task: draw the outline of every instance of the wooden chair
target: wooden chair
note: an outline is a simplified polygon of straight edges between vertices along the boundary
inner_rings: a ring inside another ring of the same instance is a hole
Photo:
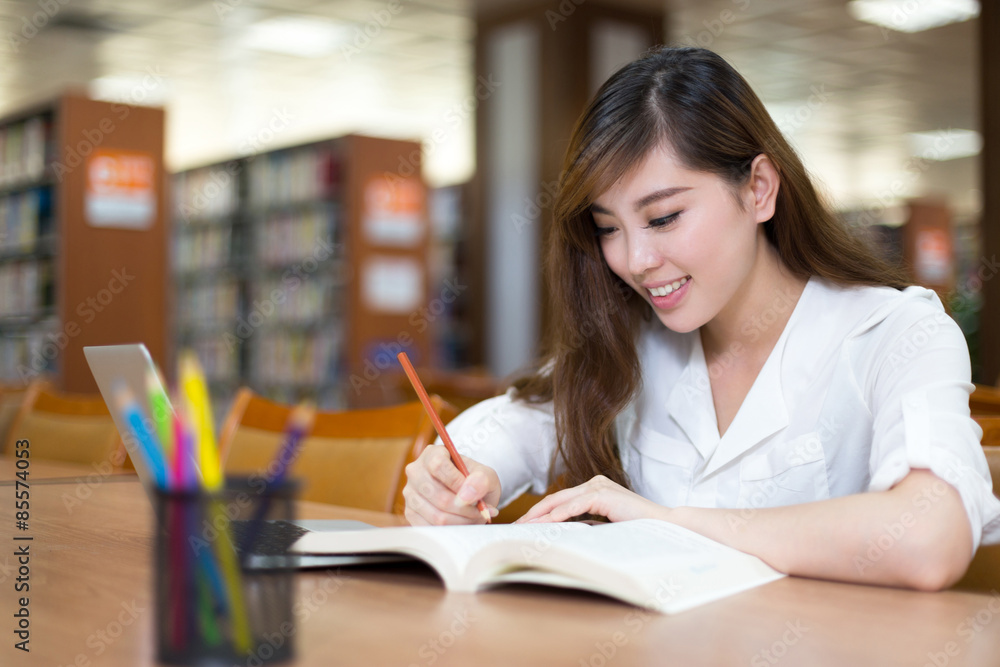
[[[79,395],[56,392],[43,381],[37,381],[28,387],[20,407],[11,423],[5,442],[4,453],[10,455],[15,450],[15,440],[26,439],[30,441],[30,457],[82,464],[109,462],[115,467],[121,467],[126,459],[124,446],[104,400],[100,395]]]
[[[970,396],[970,409],[973,416],[981,415],[985,416],[992,415],[1000,416],[1000,389],[986,385],[976,384],[973,392]]]
[[[22,386],[12,385],[0,386],[0,446],[5,446],[10,431],[10,427],[20,408],[27,393],[26,388]]]
[[[1000,446],[1000,416],[987,416],[975,415],[973,417],[983,430],[983,435],[981,443],[985,448],[992,446]]]
[[[404,466],[417,456],[437,436],[419,401],[391,407],[317,414],[312,432],[304,440],[288,474],[304,481],[300,497],[307,500],[401,514],[404,508],[402,489],[405,484]],[[265,475],[280,446],[284,427],[292,408],[266,399],[245,388],[237,393],[220,435],[220,448],[226,474],[238,475]],[[443,421],[450,421],[458,411],[437,396],[432,396],[432,401]]]

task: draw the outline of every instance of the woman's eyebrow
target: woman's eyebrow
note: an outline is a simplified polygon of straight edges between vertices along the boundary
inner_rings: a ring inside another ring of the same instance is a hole
[[[633,211],[637,212],[649,205],[655,202],[692,189],[689,187],[672,187],[659,190],[643,197],[635,202]]]
[[[678,186],[659,190],[645,196],[636,201],[633,206],[635,212],[638,212],[647,206],[655,202],[692,189],[691,187],[682,187]],[[606,215],[613,216],[612,212],[593,202],[590,207],[592,213],[596,213]]]

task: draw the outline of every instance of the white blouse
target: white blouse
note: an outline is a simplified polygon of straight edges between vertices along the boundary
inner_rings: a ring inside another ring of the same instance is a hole
[[[843,288],[814,277],[807,284],[775,346],[724,436],[719,436],[708,371],[698,331],[678,335],[655,320],[642,331],[637,346],[642,368],[642,391],[615,422],[623,467],[635,492],[662,505],[737,508],[747,517],[757,508],[794,504],[867,491],[888,490],[914,469],[929,469],[958,489],[971,522],[974,544],[1000,541],[1000,502],[992,493],[989,471],[980,445],[981,429],[969,416],[970,362],[965,338],[932,291],[914,286],[901,291],[885,287]],[[544,493],[556,439],[551,404],[534,405],[512,400],[510,393],[474,405],[449,424],[449,431],[461,453],[496,469],[502,484],[501,506],[527,490]],[[750,343],[794,305],[779,296],[742,332]],[[927,510],[934,498],[915,498],[914,515]]]

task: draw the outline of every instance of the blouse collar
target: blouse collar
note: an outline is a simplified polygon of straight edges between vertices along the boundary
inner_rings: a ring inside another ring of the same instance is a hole
[[[783,330],[725,434],[720,438],[707,366],[700,335],[694,333],[688,363],[667,398],[666,407],[672,418],[692,442],[706,462],[700,476],[705,477],[714,473],[759,443],[788,426],[789,418],[782,389],[781,372],[786,344],[790,330],[795,327],[814,288],[815,279],[810,277]]]

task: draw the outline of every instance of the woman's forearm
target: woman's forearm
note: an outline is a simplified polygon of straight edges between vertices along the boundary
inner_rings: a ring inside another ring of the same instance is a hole
[[[715,509],[686,507],[669,510],[668,520],[718,541],[757,556],[780,571],[801,576],[916,588],[922,590],[938,590],[951,585],[963,575],[971,558],[971,529],[964,506],[956,490],[929,471],[915,470],[889,491],[858,494],[817,502],[774,508]]]

